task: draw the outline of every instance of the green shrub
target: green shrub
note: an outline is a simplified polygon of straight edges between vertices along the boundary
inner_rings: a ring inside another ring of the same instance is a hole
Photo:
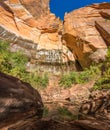
[[[63,75],[61,78],[59,83],[60,85],[61,86],[65,88],[71,87],[73,83],[74,84],[81,84],[86,83],[92,80],[93,80],[94,77],[94,79],[99,76],[97,75],[100,75],[100,71],[99,67],[95,66],[90,66],[90,68],[88,69],[83,70],[85,71],[77,72],[71,72]]]
[[[9,44],[6,42],[0,41],[0,67],[1,71],[5,72],[6,73],[13,74],[11,75],[16,76],[20,78],[20,73],[23,74],[21,73],[25,72],[26,68],[26,63],[28,62],[28,58],[21,52],[18,52],[14,53],[10,52],[9,48]]]
[[[98,90],[105,89],[110,89],[110,70],[108,69],[102,74],[104,75],[100,75],[100,76],[96,81],[94,85],[93,90],[97,90],[98,88]]]
[[[49,113],[49,111],[48,107],[44,106],[43,113],[43,117],[47,117]]]
[[[73,120],[78,119],[78,115],[74,115],[65,107],[59,107],[58,109],[59,119],[68,120]]]
[[[72,72],[64,74],[62,76],[59,83],[60,85],[61,86],[65,88],[71,87],[73,83],[74,84],[81,84],[86,83],[92,80],[95,80],[95,84],[93,88],[93,89],[97,90],[95,89],[109,89],[110,87],[109,83],[110,85],[110,49],[109,47],[106,60],[103,62],[98,64],[94,64],[80,72]],[[47,84],[47,80],[43,80],[44,82],[44,87],[46,82]]]
[[[95,83],[93,89],[94,90],[98,90],[96,89],[100,90],[105,89],[110,89],[110,48],[108,48],[107,57],[106,55],[106,60],[102,63],[100,65],[100,70],[101,72],[100,77],[99,76]]]
[[[68,115],[71,116],[73,114],[69,111],[68,110],[68,109],[64,107],[59,107],[58,110],[59,114],[63,115],[64,116]]]
[[[15,52],[10,52],[9,48],[9,44],[8,43],[4,41],[0,41],[0,71],[1,71],[8,74],[12,75],[19,78],[24,81],[27,82],[31,83],[32,86],[41,88],[45,88],[47,86],[48,82],[48,76],[47,74],[41,75],[36,72],[34,73],[30,73],[26,72],[26,65],[28,61],[28,59],[21,51]]]
[[[72,72],[68,74],[64,74],[61,78],[59,84],[65,88],[70,87],[71,87],[71,85],[75,82],[76,84],[77,78],[77,73],[76,72]]]
[[[0,40],[0,53],[8,50],[9,48],[9,43],[5,41]]]
[[[48,80],[48,76],[45,72],[43,75],[41,75],[37,73],[31,73],[28,78],[29,82],[33,85],[32,86],[43,89],[47,87],[46,86],[48,85],[49,78]]]

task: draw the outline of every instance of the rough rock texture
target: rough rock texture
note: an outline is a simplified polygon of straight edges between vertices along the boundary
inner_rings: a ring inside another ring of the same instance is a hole
[[[28,69],[35,68],[36,68],[35,63],[39,68],[39,65],[41,70],[42,70],[50,68],[50,71],[58,70],[58,65],[60,65],[59,67],[61,70],[61,64],[66,63],[70,61],[74,61],[74,59],[73,55],[66,46],[62,45],[61,41],[62,27],[62,21],[60,21],[58,17],[57,19],[54,14],[50,13],[49,8],[49,0],[3,0],[1,1],[0,2],[0,38],[7,40],[11,43],[11,45],[12,51],[21,50],[27,54],[31,59],[29,64],[28,65]],[[46,67],[46,65],[50,65],[50,67]]]
[[[110,121],[105,119],[106,120],[102,119],[93,118],[89,117],[91,118],[86,117],[86,119],[80,120],[74,122],[75,125],[81,127],[82,129],[83,130],[110,130],[110,124],[109,126]]]
[[[110,90],[106,90],[105,88],[105,90],[101,90],[93,91],[90,96],[89,100],[82,103],[82,105],[80,109],[80,113],[81,113],[85,114],[83,116],[83,120],[75,121],[75,124],[84,128],[84,129],[93,130],[109,130],[110,128],[110,124],[109,126],[110,122]]]
[[[34,120],[31,119],[30,122],[25,122],[24,124],[20,124],[20,125],[13,127],[15,126],[8,128],[11,130],[110,130],[109,122],[110,124],[110,122],[105,121],[107,120],[100,121],[102,120],[98,120],[94,118],[90,118],[86,117],[88,118],[84,120],[80,120],[68,122],[59,122],[54,120],[48,119],[43,119],[38,121]]]
[[[65,15],[64,23],[58,18],[50,12],[49,5],[49,0],[0,0],[0,38],[7,40],[11,43],[11,51],[21,50],[25,53],[30,57],[30,61],[28,65],[28,70],[38,69],[42,71],[42,70],[46,70],[55,72],[59,70],[60,71],[62,70],[62,64],[65,64],[66,67],[63,68],[65,70],[70,69],[68,70],[75,69],[73,62],[74,63],[76,59],[76,61],[80,66],[85,67],[90,65],[92,61],[98,62],[104,60],[107,50],[107,46],[110,45],[110,28],[109,30],[110,22],[110,3],[95,4],[76,10]],[[70,63],[72,60],[72,65],[67,63]]]
[[[11,125],[16,124],[14,123],[18,124],[17,123],[25,121],[26,119],[35,118],[37,120],[42,117],[43,109],[43,104],[40,95],[37,90],[33,89],[32,86],[27,83],[23,82],[18,79],[11,76],[6,75],[0,72],[0,129],[2,130],[2,129],[4,130]]]
[[[84,130],[80,128],[80,127],[73,124],[67,123],[62,123],[49,119],[43,119],[39,120],[33,119],[31,119],[27,121],[24,121],[24,124],[23,122],[18,125],[14,124],[16,125],[10,127],[9,130]]]
[[[87,115],[83,115],[79,120],[67,121],[62,122],[57,120],[51,119],[49,117],[40,119],[38,119],[42,117],[43,107],[42,101],[40,96],[39,93],[28,84],[18,79],[11,76],[9,76],[0,72],[0,130],[110,130],[110,103],[110,91],[97,91],[92,93],[89,102],[82,103],[82,107],[80,112],[84,113],[84,105],[90,105],[89,114],[87,111]],[[81,89],[78,91],[81,92]],[[75,88],[73,88],[74,90],[75,92]],[[91,117],[88,115],[92,115]],[[92,105],[89,104],[93,103],[92,104]],[[95,110],[97,109],[98,111]],[[80,93],[79,94],[80,97]]]
[[[81,107],[83,102],[88,100],[90,95],[90,90],[93,86],[94,85],[94,81],[90,81],[89,83],[84,84],[80,84],[74,85],[70,88],[65,89],[58,86],[58,84],[56,84],[56,81],[58,81],[58,77],[57,80],[54,76],[54,83],[52,84],[48,84],[51,85],[47,87],[46,90],[42,91],[41,90],[42,99],[44,103],[44,105],[48,108],[49,112],[48,117],[51,117],[53,120],[55,117],[55,120],[65,120],[65,117],[62,118],[59,114],[58,108],[65,108],[74,115],[77,116],[79,113],[80,107]],[[66,121],[67,120],[71,120],[70,117],[67,119],[66,117]]]
[[[100,4],[95,4],[82,8],[76,10],[65,15],[64,26],[64,33],[63,38],[66,42],[66,44],[71,50],[74,54],[76,59],[78,60],[82,67],[83,67],[87,66],[91,64],[91,62],[98,62],[104,60],[107,50],[107,46],[110,45],[110,28],[109,30],[110,22],[110,3],[104,3]]]
[[[89,100],[83,102],[82,105],[81,109],[80,110],[81,113],[92,115],[96,115],[97,117],[97,114],[104,115],[105,115],[108,120],[110,120],[110,90],[104,90],[100,91],[102,90],[96,90],[98,91],[94,91],[92,92],[90,97]]]

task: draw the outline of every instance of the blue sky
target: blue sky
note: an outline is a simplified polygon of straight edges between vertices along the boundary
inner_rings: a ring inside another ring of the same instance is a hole
[[[50,8],[51,12],[55,14],[55,15],[59,17],[63,20],[65,12],[69,12],[73,10],[84,6],[89,5],[93,3],[108,2],[110,2],[110,0],[50,0]]]

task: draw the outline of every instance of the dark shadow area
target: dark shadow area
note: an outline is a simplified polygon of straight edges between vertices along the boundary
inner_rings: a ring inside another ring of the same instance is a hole
[[[77,59],[75,62],[75,66],[78,71],[83,71],[83,69],[81,65]]]
[[[101,21],[97,21],[95,22],[95,26],[98,31],[104,40],[107,46],[110,46],[110,42],[109,38],[110,36],[107,25],[109,24],[107,20],[105,18],[105,21],[99,22]]]

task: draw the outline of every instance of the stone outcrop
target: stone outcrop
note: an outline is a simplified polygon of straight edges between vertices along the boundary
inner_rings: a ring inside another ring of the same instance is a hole
[[[43,105],[42,100],[38,91],[33,88],[32,87],[30,84],[23,82],[20,80],[11,76],[9,76],[0,72],[0,128],[1,130],[8,129],[9,126],[16,124],[21,123],[26,120],[32,118],[36,119],[37,120],[42,117],[43,111]]]
[[[104,3],[100,4],[95,4],[82,8],[76,10],[65,15],[64,26],[64,33],[63,38],[66,42],[66,44],[71,50],[75,56],[76,59],[78,60],[82,67],[88,66],[93,62],[99,62],[104,60],[107,50],[107,46],[110,45],[110,28],[109,30],[110,22],[110,3]]]
[[[90,96],[90,97],[86,102],[85,100],[82,104],[82,108],[81,106],[80,112],[85,114],[92,115],[96,115],[94,116],[101,115],[99,116],[104,115],[105,115],[106,119],[110,120],[110,90],[104,90],[100,91],[102,90],[96,90],[98,91],[93,91]]]

